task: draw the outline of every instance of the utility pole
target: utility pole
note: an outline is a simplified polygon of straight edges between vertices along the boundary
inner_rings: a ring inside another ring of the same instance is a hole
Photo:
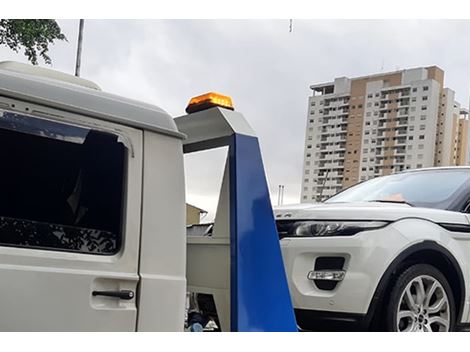
[[[78,45],[77,43],[77,47],[76,63],[75,72],[75,76],[80,77],[81,56],[82,49],[83,31],[84,23],[84,19],[80,19],[79,22]]]
[[[284,188],[284,185],[279,185],[278,188],[278,202],[277,204],[278,206],[283,205]]]

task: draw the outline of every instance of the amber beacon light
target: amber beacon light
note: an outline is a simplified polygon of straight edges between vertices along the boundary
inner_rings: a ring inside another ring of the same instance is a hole
[[[232,110],[234,110],[232,99],[228,96],[223,95],[218,93],[212,92],[195,97],[191,98],[191,99],[186,109],[186,113],[192,113],[208,109],[216,106],[221,107]]]

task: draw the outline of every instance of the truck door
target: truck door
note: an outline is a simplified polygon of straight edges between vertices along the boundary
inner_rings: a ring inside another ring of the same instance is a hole
[[[75,116],[77,123],[63,122],[0,110],[0,158],[2,166],[0,178],[0,331],[135,331],[137,311],[135,295],[139,280],[137,267],[139,246],[142,166],[142,132],[138,130]]]

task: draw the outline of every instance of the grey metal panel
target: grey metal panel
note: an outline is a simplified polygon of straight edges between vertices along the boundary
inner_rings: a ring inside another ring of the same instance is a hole
[[[95,89],[86,88],[72,83],[35,75],[30,75],[0,68],[0,95],[28,102],[35,103],[97,118],[130,126],[162,133],[180,138],[184,138],[183,134],[179,132],[171,116],[159,107],[149,104],[125,98]]]
[[[183,145],[194,144],[227,137],[235,133],[243,135],[256,136],[255,133],[241,113],[218,107],[215,107],[210,109],[175,118],[176,125],[180,131],[188,136]]]

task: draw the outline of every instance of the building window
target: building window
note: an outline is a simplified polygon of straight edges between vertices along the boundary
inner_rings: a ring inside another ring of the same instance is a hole
[[[421,106],[421,109],[422,111],[427,110],[427,106],[426,105],[422,105],[424,106]]]
[[[425,130],[425,125],[420,125],[420,130]]]
[[[2,150],[14,150],[14,153],[3,153],[1,162],[9,171],[0,173],[0,183],[3,187],[0,202],[0,245],[37,249],[85,253],[90,254],[111,255],[117,253],[121,247],[122,231],[121,227],[124,202],[124,188],[126,156],[126,148],[115,135],[79,127],[72,126],[23,115],[4,113],[0,126],[0,146]],[[3,126],[9,119],[9,114],[13,120]],[[17,129],[22,124],[20,133]]]
[[[417,92],[417,88],[416,87],[412,89],[412,92]]]
[[[429,87],[428,89],[428,86],[423,86],[423,91],[428,91]]]
[[[412,102],[416,102],[416,97],[412,97],[411,100]]]
[[[422,99],[424,101],[428,100],[428,97],[427,96],[423,96]]]
[[[420,135],[419,138],[421,140],[422,140],[426,137],[424,135]]]

